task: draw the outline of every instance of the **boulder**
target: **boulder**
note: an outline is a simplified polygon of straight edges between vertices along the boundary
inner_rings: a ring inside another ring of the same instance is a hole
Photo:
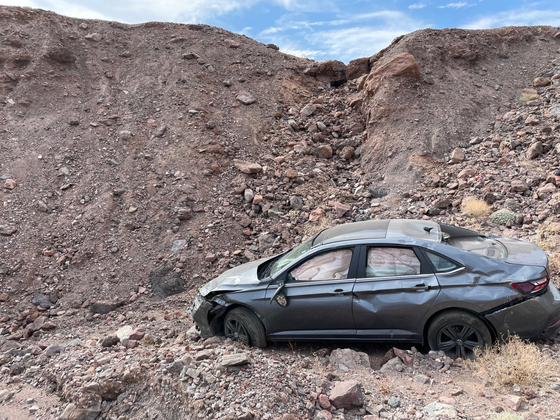
[[[450,162],[453,163],[459,163],[465,160],[465,154],[463,150],[459,148],[455,148],[452,153],[450,158]]]
[[[538,141],[531,145],[527,151],[526,155],[528,159],[534,159],[539,156],[543,153],[543,147],[542,142]]]
[[[254,174],[262,172],[262,166],[257,163],[248,162],[236,159],[235,159],[233,163],[236,168],[243,173],[250,174]]]
[[[329,397],[330,402],[338,409],[344,408],[349,410],[357,407],[361,407],[364,401],[360,382],[350,380],[349,381],[337,382],[331,391]]]
[[[347,348],[348,349],[336,349],[332,351],[329,357],[329,363],[333,366],[339,368],[343,370],[364,368],[371,369],[369,357],[366,353],[362,352],[358,352]],[[348,369],[344,369],[345,366]]]
[[[247,92],[241,92],[236,98],[239,102],[245,105],[250,105],[256,102],[256,98],[254,96]]]

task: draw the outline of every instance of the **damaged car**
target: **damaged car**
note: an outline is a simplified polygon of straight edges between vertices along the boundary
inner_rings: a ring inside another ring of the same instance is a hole
[[[551,283],[547,255],[537,244],[521,240],[485,235],[471,230],[427,220],[374,220],[344,224],[323,230],[289,251],[279,255],[250,262],[228,270],[202,287],[195,298],[191,314],[203,338],[221,334],[250,346],[265,347],[268,341],[310,341],[343,340],[360,341],[426,343],[434,350],[442,350],[454,357],[470,357],[475,348],[487,346],[497,339],[512,334],[528,339],[548,339],[556,335],[560,327],[560,296],[556,287]]]

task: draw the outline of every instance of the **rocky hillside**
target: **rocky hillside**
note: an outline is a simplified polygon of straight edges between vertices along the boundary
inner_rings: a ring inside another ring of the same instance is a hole
[[[367,347],[373,359],[361,368],[340,371],[339,363],[328,358],[334,347],[277,347],[255,352],[218,339],[202,342],[186,332],[192,324],[186,310],[196,289],[224,269],[292,246],[322,227],[357,220],[394,217],[432,218],[510,236],[534,239],[550,251],[555,268],[560,205],[554,173],[560,166],[560,31],[551,27],[507,28],[483,31],[427,30],[405,35],[377,55],[344,64],[334,61],[318,63],[285,55],[276,48],[215,27],[151,22],[140,25],[66,18],[46,11],[0,6],[0,402],[10,418],[75,418],[220,418],[362,418],[367,415],[395,418],[421,417],[428,400],[463,395],[450,403],[458,417],[483,417],[500,395],[479,398],[477,379],[436,355],[400,354],[401,369],[380,374],[379,347]],[[358,380],[366,391],[366,400],[344,411],[343,403],[331,405],[333,387],[344,380]],[[545,413],[557,395],[544,392],[508,396],[531,414]],[[485,201],[491,212],[508,209],[514,215],[506,220],[465,215],[463,203],[473,198]],[[390,394],[402,402],[387,406]]]

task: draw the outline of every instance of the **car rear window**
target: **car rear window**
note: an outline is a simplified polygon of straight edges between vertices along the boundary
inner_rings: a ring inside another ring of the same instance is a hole
[[[452,271],[456,269],[460,268],[460,266],[445,258],[439,255],[426,251],[428,257],[433,266],[436,273],[443,273]]]
[[[452,237],[447,240],[448,244],[457,248],[477,253],[486,257],[502,260],[506,259],[508,254],[506,248],[498,241],[482,236],[477,236],[475,237]]]

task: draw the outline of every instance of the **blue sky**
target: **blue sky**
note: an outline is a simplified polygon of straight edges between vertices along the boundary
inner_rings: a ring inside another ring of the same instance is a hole
[[[517,0],[387,0],[383,1],[369,0],[112,0],[0,0],[0,5],[26,6],[54,11],[67,16],[118,21],[128,23],[139,23],[149,21],[166,21],[182,23],[203,23],[224,28],[230,31],[244,34],[260,42],[276,44],[285,52],[318,60],[337,59],[347,63],[352,59],[369,56],[390,44],[395,37],[418,29],[455,27],[474,29],[480,29],[514,25],[543,25],[560,26],[560,0],[529,1]]]

